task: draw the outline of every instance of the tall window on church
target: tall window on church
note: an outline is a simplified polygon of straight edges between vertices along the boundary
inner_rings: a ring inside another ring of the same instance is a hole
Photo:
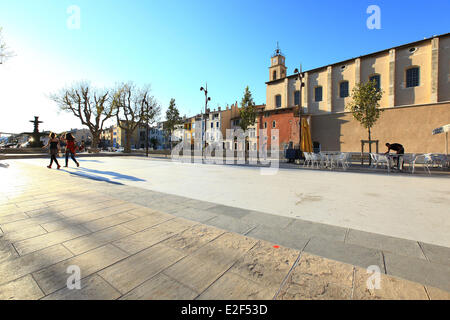
[[[349,82],[347,81],[342,81],[340,84],[340,98],[344,98],[349,96]]]
[[[300,105],[300,91],[296,90],[294,93],[294,105]]]
[[[369,78],[369,81],[375,81],[376,85],[377,92],[378,91],[380,91],[380,75],[378,74],[376,75],[374,75]]]
[[[281,106],[281,95],[276,95],[275,98],[275,102],[276,108],[280,108]]]
[[[273,79],[271,80],[276,80],[276,70],[274,70],[273,73]]]
[[[406,86],[407,88],[412,87],[419,86],[419,67],[414,67],[406,70]]]
[[[323,87],[319,86],[315,88],[315,101],[318,102],[322,101],[322,88]]]

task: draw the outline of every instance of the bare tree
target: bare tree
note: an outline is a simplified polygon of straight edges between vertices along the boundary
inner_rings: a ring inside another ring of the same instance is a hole
[[[88,127],[93,137],[92,147],[96,152],[100,139],[100,135],[103,129],[103,126],[106,121],[114,116],[114,104],[109,90],[99,89],[91,87],[89,83],[80,83],[72,86],[71,88],[63,89],[58,93],[50,95],[50,98],[57,103],[60,109],[64,111],[73,113],[73,115],[80,119],[81,123]]]
[[[2,35],[2,29],[0,26],[0,64],[1,64],[9,58],[13,56],[14,54],[8,47],[4,41]]]
[[[141,127],[146,127],[146,144],[148,144],[148,125],[153,124],[160,112],[160,108],[154,97],[150,93],[150,87],[146,86],[142,88],[138,88],[134,83],[130,82],[119,85],[118,89],[116,90],[113,98],[113,102],[117,124],[125,133],[125,143],[124,152],[129,153],[131,152],[131,139],[136,130]]]

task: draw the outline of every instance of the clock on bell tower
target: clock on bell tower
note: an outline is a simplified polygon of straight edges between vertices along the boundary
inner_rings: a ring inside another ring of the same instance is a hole
[[[286,73],[287,69],[285,65],[285,58],[280,49],[279,50],[278,41],[277,43],[277,48],[271,58],[271,65],[269,68],[269,81],[272,81],[284,78],[286,77]]]

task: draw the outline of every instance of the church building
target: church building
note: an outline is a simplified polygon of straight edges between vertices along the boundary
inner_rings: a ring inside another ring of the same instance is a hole
[[[445,135],[432,135],[433,129],[450,123],[450,33],[437,36],[313,69],[301,72],[302,79],[296,74],[288,75],[285,57],[278,48],[270,59],[269,79],[266,83],[266,104],[259,114],[258,124],[261,129],[269,129],[276,128],[280,130],[279,139],[280,151],[289,145],[297,147],[299,143],[299,113],[310,121],[312,141],[321,145],[321,150],[332,151],[357,152],[361,150],[361,140],[367,140],[367,130],[362,127],[345,108],[351,101],[351,92],[357,83],[375,80],[383,94],[379,105],[384,111],[372,130],[372,140],[379,140],[380,151],[384,151],[386,142],[397,142],[403,144],[407,153],[443,153],[445,149]]]

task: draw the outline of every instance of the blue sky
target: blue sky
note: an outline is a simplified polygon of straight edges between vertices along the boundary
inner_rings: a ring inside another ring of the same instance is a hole
[[[380,1],[376,0],[314,1],[212,0],[208,1],[110,0],[22,0],[0,2],[0,20],[5,40],[17,55],[0,67],[0,108],[2,115],[0,119],[0,131],[6,132],[30,130],[29,119],[38,114],[44,122],[42,129],[61,131],[71,127],[81,127],[77,119],[70,115],[58,113],[56,107],[48,98],[48,94],[79,80],[90,80],[92,84],[107,88],[120,81],[133,81],[140,85],[151,84],[154,95],[165,112],[171,97],[175,98],[182,114],[192,115],[201,111],[204,105],[204,94],[198,90],[207,81],[211,98],[210,107],[224,106],[240,100],[246,85],[250,87],[256,103],[265,103],[265,83],[268,79],[269,60],[278,42],[285,56],[289,75],[301,62],[305,70],[440,34],[450,32],[449,16],[450,0],[422,1]],[[369,30],[365,22],[370,15],[365,12],[369,5],[378,5],[381,10],[381,30]],[[67,26],[67,8],[72,5],[80,7],[80,29],[71,30]]]

